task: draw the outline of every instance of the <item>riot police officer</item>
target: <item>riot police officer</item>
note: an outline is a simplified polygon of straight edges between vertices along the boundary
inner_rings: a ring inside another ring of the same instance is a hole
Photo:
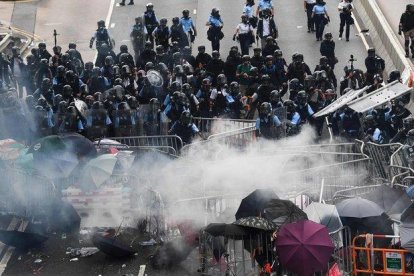
[[[335,67],[335,65],[338,61],[336,57],[335,56],[335,43],[332,38],[332,33],[329,32],[324,35],[324,39],[321,44],[320,48],[320,52],[322,56],[324,56],[328,58],[328,63],[333,70]]]
[[[212,50],[215,51],[220,51],[220,40],[224,38],[224,35],[222,31],[223,26],[223,22],[221,18],[221,16],[219,12],[219,9],[215,8],[213,8],[211,13],[206,24],[209,28],[207,32],[207,37],[210,42],[211,40]]]
[[[353,6],[351,3],[352,0],[344,0],[338,4],[338,10],[340,13],[340,22],[339,41],[340,39],[341,41],[344,29],[345,25],[346,27],[345,35],[346,41],[349,41],[350,30],[350,26],[354,24],[354,19],[353,21],[352,14]]]
[[[267,139],[276,139],[280,137],[280,132],[279,130],[282,125],[282,124],[277,116],[272,113],[272,108],[270,103],[268,102],[264,102],[260,105],[259,112],[259,118],[257,118],[256,123],[256,136],[259,137],[263,137]]]
[[[192,116],[190,112],[186,110],[181,113],[180,119],[174,123],[168,133],[171,135],[175,135],[179,136],[182,140],[183,144],[190,144],[192,141],[193,137],[197,134],[201,136],[200,132],[196,125],[192,122]]]
[[[153,7],[154,7],[152,3],[148,3],[146,6],[146,10],[143,17],[144,19],[144,24],[148,32],[148,35],[147,40],[149,40],[150,41],[152,45],[154,45],[154,41],[153,32],[155,29],[155,28],[159,26],[159,23],[155,14]]]
[[[385,68],[385,62],[380,56],[376,54],[375,48],[369,48],[367,52],[368,52],[368,56],[365,60],[366,70],[367,68],[366,75],[366,82],[367,84],[371,84],[373,83],[373,79],[376,74],[382,75]]]
[[[401,15],[399,26],[399,35],[404,34],[405,44],[405,49],[406,57],[409,57],[409,50],[411,49],[412,56],[414,59],[414,5],[409,3],[406,7],[406,11]],[[410,44],[411,41],[411,46]]]
[[[89,47],[92,49],[94,41],[96,40],[96,49],[99,51],[102,45],[102,44],[106,44],[110,47],[108,48],[112,48],[112,42],[107,29],[105,26],[105,21],[101,20],[97,22],[98,28],[95,33],[93,37],[90,40],[90,42]]]
[[[144,50],[145,42],[147,38],[148,33],[147,29],[143,23],[143,18],[141,17],[136,17],[135,19],[135,23],[132,28],[130,35],[131,41],[132,43],[135,56],[135,63],[138,64],[138,60],[141,53]]]

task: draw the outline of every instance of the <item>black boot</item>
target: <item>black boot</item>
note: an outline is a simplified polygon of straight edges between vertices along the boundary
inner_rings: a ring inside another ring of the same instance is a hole
[[[122,0],[120,4],[120,6],[125,6],[125,1],[127,0]]]
[[[130,0],[129,4],[127,5],[134,5],[134,1],[132,0]]]

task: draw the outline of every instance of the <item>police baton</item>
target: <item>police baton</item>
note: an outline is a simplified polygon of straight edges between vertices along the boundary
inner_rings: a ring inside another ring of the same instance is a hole
[[[54,39],[54,45],[56,48],[57,44],[57,36],[59,35],[56,30],[55,28],[53,33]]]

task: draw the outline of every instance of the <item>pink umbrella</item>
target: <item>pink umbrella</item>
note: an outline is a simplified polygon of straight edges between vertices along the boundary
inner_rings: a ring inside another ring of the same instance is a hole
[[[282,266],[292,272],[296,273],[300,276],[307,276],[319,271],[326,270],[328,267],[328,263],[334,251],[334,246],[327,229],[325,226],[308,220],[302,220],[296,222],[284,225],[277,234],[276,244],[279,260]]]

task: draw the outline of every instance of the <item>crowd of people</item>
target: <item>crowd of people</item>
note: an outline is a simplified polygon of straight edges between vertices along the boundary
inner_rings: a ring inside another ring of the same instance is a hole
[[[0,107],[9,109],[20,102],[13,98],[14,94],[25,101],[24,108],[20,108],[23,117],[29,117],[27,129],[33,137],[65,132],[78,132],[92,139],[111,136],[121,136],[175,134],[181,137],[185,143],[190,143],[192,137],[200,131],[192,122],[192,116],[208,118],[217,117],[236,119],[256,119],[257,135],[270,139],[278,139],[283,132],[290,136],[299,133],[302,125],[312,125],[318,134],[322,135],[325,119],[312,116],[317,112],[336,100],[337,96],[369,85],[368,94],[384,85],[383,74],[386,62],[376,53],[374,48],[370,48],[365,62],[366,70],[354,69],[352,57],[344,68],[344,75],[338,79],[333,70],[338,62],[335,53],[335,44],[332,33],[324,33],[324,26],[330,21],[325,4],[322,0],[304,0],[309,33],[315,32],[317,39],[320,43],[320,61],[312,72],[302,53],[294,53],[290,61],[286,60],[277,42],[279,33],[274,18],[275,11],[272,0],[260,0],[256,10],[254,0],[247,0],[241,18],[233,37],[241,46],[232,46],[225,59],[220,52],[220,41],[224,36],[222,32],[223,20],[218,9],[213,8],[206,24],[208,28],[207,37],[212,43],[212,52],[207,54],[205,46],[198,46],[197,53],[193,55],[192,45],[198,34],[189,10],[183,10],[181,18],[175,16],[170,27],[166,18],[157,19],[153,4],[148,3],[143,15],[136,18],[130,34],[133,50],[121,44],[117,54],[114,42],[102,20],[97,22],[98,27],[90,42],[91,49],[95,45],[98,54],[95,62],[84,62],[75,44],[71,42],[65,50],[56,44],[50,53],[45,43],[40,43],[23,59],[17,47],[11,48],[11,55],[0,54],[0,70],[2,93]],[[346,106],[328,117],[328,121],[335,135],[352,139],[360,138],[380,143],[403,140],[414,125],[410,113],[404,106],[410,99],[402,98],[394,101],[391,107],[378,108],[362,116]],[[349,41],[350,27],[353,23],[351,0],[344,0],[339,3],[340,26],[339,39],[345,33],[345,39]],[[400,72],[392,71],[387,82],[401,79]],[[253,48],[253,55],[249,56],[249,50],[256,38],[261,40],[260,47]],[[161,127],[162,122],[169,126],[164,133]],[[407,7],[407,12],[411,12],[411,7]],[[15,126],[16,115],[12,121]]]

